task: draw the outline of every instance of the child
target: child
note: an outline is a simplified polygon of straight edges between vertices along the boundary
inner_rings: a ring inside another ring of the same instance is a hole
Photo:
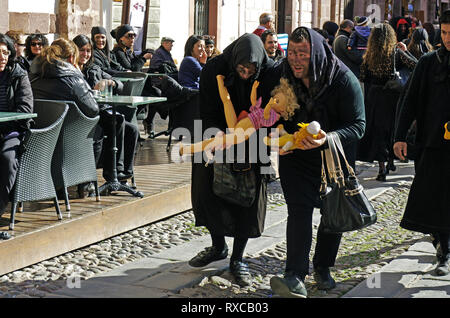
[[[348,44],[348,50],[361,50],[363,53],[366,49],[367,51],[367,46],[368,40],[371,30],[367,25],[369,21],[367,17],[363,16],[358,19],[358,20],[357,24],[349,39]]]

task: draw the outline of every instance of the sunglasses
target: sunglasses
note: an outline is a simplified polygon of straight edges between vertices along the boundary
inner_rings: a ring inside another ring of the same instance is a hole
[[[132,38],[136,38],[136,34],[132,33],[128,33],[127,36],[127,37],[131,39]]]
[[[42,46],[42,42],[33,42],[32,41],[31,46],[35,47],[33,46]]]

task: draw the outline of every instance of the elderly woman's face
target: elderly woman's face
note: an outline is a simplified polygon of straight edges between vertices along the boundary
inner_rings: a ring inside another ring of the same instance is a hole
[[[104,49],[106,45],[106,39],[107,41],[106,35],[102,34],[95,34],[94,37],[95,46],[99,49]]]
[[[3,72],[5,69],[8,62],[10,52],[7,47],[6,44],[2,43],[0,43],[0,72]]]

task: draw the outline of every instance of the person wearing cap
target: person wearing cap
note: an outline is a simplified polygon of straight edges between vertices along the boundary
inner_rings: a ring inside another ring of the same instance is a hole
[[[15,60],[24,70],[28,71],[30,66],[29,62],[28,62],[24,56],[25,46],[26,46],[25,41],[26,38],[22,32],[10,30],[4,34],[8,36],[13,40],[15,49],[16,49],[16,56]]]
[[[162,37],[161,42],[161,46],[157,49],[156,49],[154,54],[150,63],[149,72],[155,72],[167,74],[173,78],[178,82],[178,70],[170,52],[171,52],[173,45],[174,39],[167,37]]]
[[[136,72],[140,72],[146,61],[146,60],[151,58],[153,55],[145,50],[139,56],[133,52],[133,48],[136,37],[133,27],[127,24],[120,26],[114,30],[111,31],[111,35],[116,39],[117,44],[112,51],[112,53],[115,57],[116,61],[124,68]]]
[[[350,36],[348,42],[348,50],[358,50],[362,56],[367,49],[368,40],[371,30],[371,28],[367,26],[369,21],[367,17],[363,16],[358,19],[357,25],[353,28],[355,29]]]
[[[109,74],[113,76],[119,72],[128,71],[117,62],[116,62],[113,56],[111,56],[109,43],[107,37],[107,33],[105,28],[101,26],[94,26],[91,30],[91,38],[93,45],[94,64],[98,65],[102,70]]]

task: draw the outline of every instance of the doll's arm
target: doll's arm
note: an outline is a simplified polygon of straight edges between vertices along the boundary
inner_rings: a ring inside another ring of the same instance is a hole
[[[449,140],[450,140],[450,121],[446,123],[444,127],[445,127],[444,139]]]
[[[259,85],[259,83],[258,81],[254,81],[251,92],[250,98],[251,102],[251,105],[255,105],[257,102],[257,89]]]
[[[216,77],[217,79],[219,94],[222,101],[224,105],[224,111],[227,124],[228,128],[234,128],[237,122],[237,116],[228,91],[224,84],[224,78],[226,78],[222,75],[217,75]]]

